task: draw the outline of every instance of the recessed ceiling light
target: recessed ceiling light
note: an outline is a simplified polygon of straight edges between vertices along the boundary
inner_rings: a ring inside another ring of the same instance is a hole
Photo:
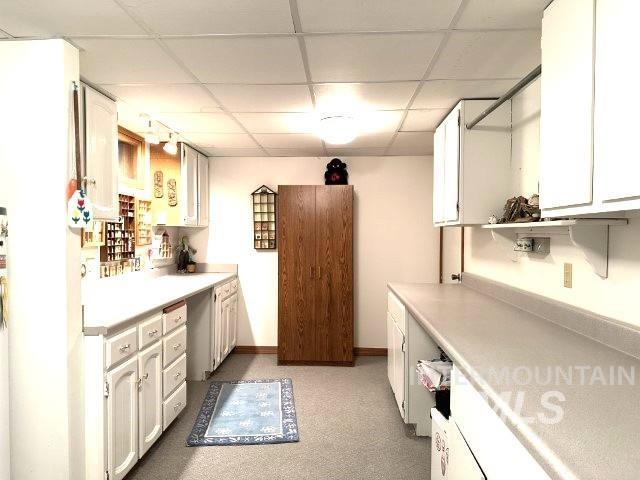
[[[328,116],[320,119],[318,127],[318,135],[326,142],[333,145],[340,145],[349,143],[355,139],[358,134],[355,119],[350,116]]]

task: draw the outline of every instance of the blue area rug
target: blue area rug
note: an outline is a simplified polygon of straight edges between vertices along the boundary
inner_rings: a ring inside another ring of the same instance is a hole
[[[187,439],[187,446],[241,445],[299,442],[298,431],[292,383],[291,379],[277,379],[275,380],[256,380],[217,382],[212,382],[191,433]]]

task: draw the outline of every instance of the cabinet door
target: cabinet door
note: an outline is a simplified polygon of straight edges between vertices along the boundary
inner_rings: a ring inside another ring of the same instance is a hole
[[[227,334],[228,332],[228,339],[229,353],[234,349],[237,343],[237,329],[238,307],[238,294],[236,293],[230,297],[230,301],[228,323]]]
[[[198,153],[192,148],[182,143],[181,168],[181,180],[182,184],[181,199],[183,212],[183,224],[189,226],[198,226]]]
[[[141,458],[162,433],[162,406],[163,402],[162,357],[162,342],[157,342],[138,354],[138,369],[140,378],[139,399],[139,452]]]
[[[109,387],[109,395],[107,399],[108,461],[108,468],[110,479],[119,480],[125,476],[138,460],[138,357],[134,355],[131,359],[107,373],[107,380]]]
[[[637,44],[637,21],[640,16],[640,3],[636,0],[598,0],[596,14],[597,24],[596,39],[595,94],[594,143],[596,168],[594,183],[604,201],[610,201],[640,197],[640,163],[638,159],[635,132],[636,128],[633,115],[640,106],[640,100],[637,95],[629,94],[637,89],[637,79],[640,74],[640,61],[636,55],[628,52],[629,46]]]
[[[315,320],[314,316],[315,300],[315,242],[315,186],[299,186],[281,185],[278,189],[278,231],[280,235],[279,242],[278,259],[278,359],[280,363],[315,360]]]
[[[396,324],[394,322],[393,329],[393,357],[394,370],[393,389],[397,404],[403,419],[405,418],[404,402],[405,400],[405,388],[404,353],[404,336]]]
[[[227,298],[223,300],[221,308],[222,309],[221,320],[222,329],[221,334],[221,339],[222,343],[221,348],[221,358],[225,359],[229,352],[229,317],[231,302],[231,297],[227,297]]]
[[[354,342],[353,299],[353,186],[316,186],[315,245],[316,270],[315,293],[315,351],[313,361],[351,363],[353,359]]]
[[[395,323],[391,314],[387,311],[387,350],[388,348],[387,357],[387,372],[389,383],[393,391],[395,385],[394,357],[393,349],[394,347],[393,339],[394,341],[394,329]]]
[[[215,308],[214,331],[213,333],[214,337],[214,367],[216,368],[220,365],[222,357],[222,350],[223,338],[222,340],[223,332],[223,327],[222,329],[223,322],[223,318],[222,303],[221,294],[219,291],[216,295],[217,299],[215,303]]]
[[[459,190],[460,150],[460,106],[457,106],[449,115],[445,121],[444,156],[444,178],[443,201],[443,214],[445,222],[454,222],[458,220]]]
[[[449,427],[447,431],[449,448],[449,467],[448,480],[486,480],[486,477],[476,461],[474,456],[461,434],[455,422],[451,417],[449,423]]]
[[[434,164],[433,177],[433,223],[444,223],[444,184],[445,180],[444,173],[445,149],[445,140],[446,124],[442,123],[436,130],[434,136],[434,155],[433,160]]]
[[[583,205],[592,203],[593,153],[594,38],[594,12],[595,0],[556,0],[545,9],[542,25],[541,121],[540,126],[540,204],[543,209]]]
[[[117,113],[116,103],[110,99],[88,87],[85,87],[85,150],[86,154],[85,165],[86,188],[88,196],[92,202],[94,211],[94,218],[105,220],[117,219],[119,214],[118,209],[117,187],[118,175],[118,146]]]
[[[204,227],[209,226],[209,160],[205,155],[198,154],[198,203],[197,207],[198,215],[198,225]]]

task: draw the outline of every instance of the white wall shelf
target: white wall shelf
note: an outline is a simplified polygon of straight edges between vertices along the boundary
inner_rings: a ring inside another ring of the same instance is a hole
[[[482,229],[490,229],[495,240],[496,234],[514,241],[521,233],[529,237],[545,237],[553,235],[568,235],[572,243],[582,251],[586,259],[592,266],[596,274],[603,278],[608,278],[609,236],[609,227],[614,226],[628,225],[628,219],[586,218],[582,219],[567,219],[532,222],[481,225]]]

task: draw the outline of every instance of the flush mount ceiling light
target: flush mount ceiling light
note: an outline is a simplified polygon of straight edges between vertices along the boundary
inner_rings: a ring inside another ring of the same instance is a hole
[[[164,144],[163,149],[165,152],[171,155],[175,155],[177,152],[177,144],[175,139],[174,138],[174,134],[170,132],[169,135],[169,141]]]
[[[355,119],[350,116],[345,116],[340,115],[336,116],[327,116],[320,119],[318,127],[318,135],[326,142],[333,145],[340,145],[349,143],[355,139],[358,134]]]
[[[150,144],[156,145],[160,143],[160,142],[157,125],[154,129],[151,119],[148,122],[148,130],[144,137],[146,142]]]

